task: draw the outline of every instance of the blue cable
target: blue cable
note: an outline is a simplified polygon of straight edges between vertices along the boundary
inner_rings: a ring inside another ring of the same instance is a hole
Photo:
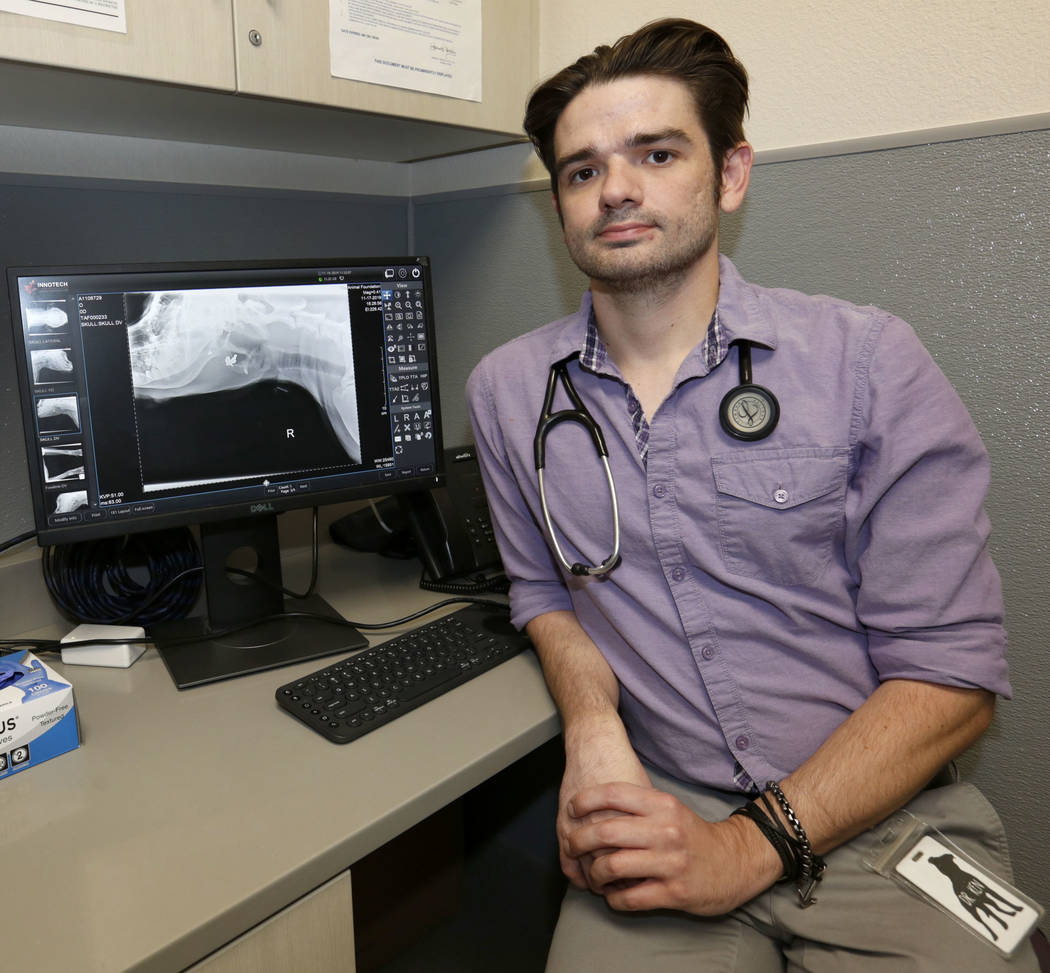
[[[186,617],[196,604],[201,588],[203,570],[200,552],[188,527],[45,548],[42,553],[43,574],[51,596],[65,614],[81,623],[122,624],[133,622],[143,625]]]

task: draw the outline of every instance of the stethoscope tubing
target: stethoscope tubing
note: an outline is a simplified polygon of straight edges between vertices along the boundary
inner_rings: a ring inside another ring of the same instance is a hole
[[[609,462],[607,447],[601,430],[578,394],[568,374],[567,365],[580,354],[576,352],[551,366],[542,410],[534,440],[534,460],[537,473],[542,515],[558,561],[572,574],[578,576],[600,576],[612,570],[620,562],[620,524],[618,500]],[[545,440],[551,429],[562,422],[574,422],[583,426],[588,432],[602,462],[610,497],[614,528],[612,552],[598,566],[569,561],[561,548],[548,505],[545,486]],[[552,411],[554,397],[559,379],[574,408]]]
[[[570,562],[559,544],[546,497],[543,468],[537,469],[541,506],[546,527],[557,557],[563,566],[572,574],[578,576],[599,576],[607,573],[617,566],[620,560],[620,522],[617,496],[607,455],[601,457],[610,496],[614,528],[613,537],[613,549],[609,556],[598,565],[586,565],[579,562]]]

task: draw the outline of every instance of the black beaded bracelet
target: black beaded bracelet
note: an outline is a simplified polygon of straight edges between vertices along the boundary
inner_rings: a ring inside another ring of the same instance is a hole
[[[774,781],[768,781],[765,788],[772,794],[791,826],[794,833],[794,845],[798,858],[799,869],[797,879],[796,890],[799,896],[801,907],[805,908],[818,901],[812,894],[816,884],[821,878],[826,865],[822,857],[814,854],[806,832],[778,783]]]

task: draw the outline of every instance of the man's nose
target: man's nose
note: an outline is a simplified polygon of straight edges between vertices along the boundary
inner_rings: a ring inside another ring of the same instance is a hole
[[[641,205],[643,194],[637,169],[626,160],[614,158],[608,162],[602,185],[601,202],[603,209],[617,209],[629,204]]]

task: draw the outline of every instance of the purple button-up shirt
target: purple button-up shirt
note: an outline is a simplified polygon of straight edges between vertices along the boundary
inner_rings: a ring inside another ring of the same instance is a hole
[[[722,257],[718,317],[727,341],[752,341],[753,380],[778,395],[781,420],[769,438],[753,443],[736,441],[720,428],[719,402],[739,382],[736,349],[711,370],[702,343],[684,360],[668,397],[649,420],[648,463],[640,459],[622,377],[609,358],[597,371],[569,365],[575,387],[604,432],[620,505],[622,563],[605,577],[572,577],[555,562],[544,533],[532,442],[551,364],[583,348],[591,305],[587,294],[578,313],[520,337],[487,355],[468,380],[468,399],[499,546],[510,579],[513,622],[520,627],[544,612],[572,609],[620,681],[622,717],[638,754],[681,779],[730,790],[783,777],[798,767],[886,679],[903,678],[1008,693],[1000,580],[985,548],[990,526],[983,509],[989,474],[987,455],[963,404],[908,326],[885,311],[750,284]],[[547,437],[545,482],[551,514],[567,558],[597,564],[611,551],[613,526],[604,473],[590,440],[578,424],[560,423]],[[563,391],[554,407],[570,407]]]

